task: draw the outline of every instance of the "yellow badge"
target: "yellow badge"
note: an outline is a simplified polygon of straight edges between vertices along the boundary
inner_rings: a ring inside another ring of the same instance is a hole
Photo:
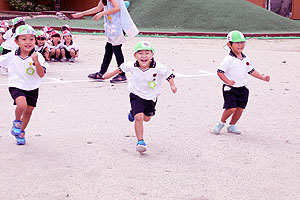
[[[111,19],[112,19],[110,15],[108,15],[108,19],[110,23],[112,23]]]
[[[33,75],[35,71],[32,67],[30,67],[26,69],[26,73],[30,75]]]
[[[154,89],[156,87],[156,83],[154,81],[150,81],[149,83],[149,87],[152,89]]]

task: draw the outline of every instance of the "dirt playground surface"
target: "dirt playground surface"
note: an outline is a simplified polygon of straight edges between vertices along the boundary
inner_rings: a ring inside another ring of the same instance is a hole
[[[133,51],[135,43],[143,39],[151,42],[156,51],[155,59],[174,69],[176,74],[175,82],[179,92],[173,95],[166,80],[163,93],[158,99],[156,115],[145,126],[144,138],[148,146],[148,150],[143,156],[135,151],[136,140],[132,123],[128,122],[127,115],[130,108],[127,84],[112,84],[108,81],[104,82],[95,82],[88,80],[87,75],[99,70],[103,56],[106,39],[102,36],[75,35],[74,39],[80,49],[80,58],[74,63],[51,63],[41,88],[38,105],[26,130],[27,145],[23,146],[15,146],[15,138],[10,135],[11,122],[14,118],[14,107],[7,88],[7,76],[0,76],[0,159],[0,199],[7,200],[66,200],[92,200],[96,199],[123,200],[143,199],[148,200],[243,200],[262,200],[279,199],[298,200],[300,195],[300,122],[300,40],[270,40],[248,39],[244,53],[250,57],[253,65],[257,71],[271,76],[271,81],[267,83],[249,76],[248,81],[250,96],[248,105],[237,125],[242,132],[239,136],[229,134],[223,129],[221,135],[213,135],[211,131],[216,122],[221,118],[223,100],[220,81],[216,74],[217,67],[228,52],[224,50],[225,40],[203,39],[137,38],[129,39],[123,46],[125,61],[133,60]],[[115,69],[116,63],[114,58],[109,70]]]

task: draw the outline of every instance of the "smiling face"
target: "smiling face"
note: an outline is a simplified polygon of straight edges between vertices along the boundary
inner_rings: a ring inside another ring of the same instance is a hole
[[[231,44],[229,43],[227,44],[230,49],[237,55],[241,55],[241,54],[245,47],[245,42],[234,42]]]
[[[46,41],[46,38],[44,37],[38,37],[37,39],[37,43],[39,47],[44,45]]]
[[[137,52],[134,55],[134,56],[138,62],[141,68],[149,68],[150,65],[154,54],[151,50],[141,50]]]
[[[34,35],[30,34],[24,34],[26,35],[21,35],[16,38],[15,40],[16,44],[20,47],[21,51],[21,53],[25,54],[29,54],[31,50],[35,47],[35,43],[36,39]]]
[[[57,44],[60,40],[60,36],[59,35],[56,35],[52,36],[52,39],[55,44]]]
[[[68,43],[71,42],[72,38],[73,37],[69,35],[65,35],[64,37],[63,35],[63,39]]]

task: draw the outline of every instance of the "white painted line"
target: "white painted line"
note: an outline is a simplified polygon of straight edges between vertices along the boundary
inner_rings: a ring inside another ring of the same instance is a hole
[[[64,70],[47,70],[47,72],[72,72],[75,71],[73,72],[78,71],[95,71],[95,69],[72,69],[66,70],[68,69]]]

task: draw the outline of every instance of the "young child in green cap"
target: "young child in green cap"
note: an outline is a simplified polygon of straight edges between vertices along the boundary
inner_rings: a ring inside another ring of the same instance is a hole
[[[43,57],[39,52],[35,52],[36,32],[31,26],[27,25],[21,25],[16,29],[15,34],[15,42],[18,46],[18,49],[12,52],[10,52],[4,55],[0,56],[0,66],[8,69],[8,81],[9,91],[13,99],[16,106],[15,111],[15,119],[11,130],[11,134],[16,137],[17,141],[17,145],[25,145],[25,130],[30,120],[33,110],[36,106],[38,98],[39,88],[42,83],[42,78],[46,72],[47,63],[45,63],[45,59]]]
[[[246,87],[247,83],[247,74],[264,81],[269,82],[270,78],[269,76],[264,76],[259,73],[253,68],[249,58],[242,51],[244,50],[246,41],[244,35],[239,31],[231,31],[227,36],[227,46],[229,47],[230,51],[229,55],[224,58],[217,71],[217,74],[224,83],[223,85],[224,111],[222,115],[221,119],[215,126],[213,130],[214,134],[220,134],[221,131],[225,124],[227,119],[232,116],[227,129],[228,132],[234,134],[241,134],[241,131],[237,129],[236,124],[240,118],[244,109],[245,109],[248,101],[249,91]]]
[[[134,124],[136,136],[138,141],[136,146],[136,150],[141,153],[146,152],[146,144],[143,138],[143,121],[148,122],[155,113],[155,107],[157,102],[157,98],[162,91],[162,81],[167,80],[173,93],[176,93],[177,89],[174,83],[174,75],[171,70],[160,63],[154,60],[154,50],[149,42],[145,41],[142,41],[136,44],[134,54],[136,61],[126,62],[119,66],[119,68],[111,72],[109,72],[103,75],[103,78],[106,79],[113,77],[113,76],[122,72],[130,72],[132,76],[128,83],[128,87],[130,94],[131,111],[129,113],[128,118],[131,122],[135,121],[135,124]]]

